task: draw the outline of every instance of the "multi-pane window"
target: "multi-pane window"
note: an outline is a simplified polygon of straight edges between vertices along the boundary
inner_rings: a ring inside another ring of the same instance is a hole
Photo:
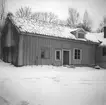
[[[80,61],[81,57],[81,50],[79,49],[75,49],[74,52],[74,59],[79,59]]]
[[[60,50],[56,50],[55,53],[55,59],[57,60],[61,60],[61,51]]]
[[[103,47],[103,56],[106,56],[106,47]]]
[[[44,59],[49,59],[50,57],[50,48],[44,47],[42,48],[41,49],[41,58]]]
[[[78,38],[83,38],[81,39],[85,38],[85,35],[83,33],[78,33]]]

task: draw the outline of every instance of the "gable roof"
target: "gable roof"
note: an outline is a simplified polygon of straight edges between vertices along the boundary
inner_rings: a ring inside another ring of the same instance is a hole
[[[72,39],[76,39],[76,38],[73,34],[69,33],[72,31],[76,31],[78,29],[70,29],[69,27],[57,25],[56,24],[52,24],[41,21],[39,21],[37,22],[32,19],[29,20],[25,18],[20,18],[12,17],[12,21],[18,28],[20,32],[24,32],[33,33],[44,35],[58,37],[67,38]]]
[[[77,28],[74,30],[73,28],[71,31],[72,34],[75,34],[76,32],[86,34],[87,32],[82,28]]]
[[[104,41],[102,40],[99,41],[99,39],[97,36],[96,38],[97,32],[96,35],[93,33],[88,33],[84,30],[81,28],[71,28],[64,26],[57,25],[55,24],[47,23],[43,21],[39,21],[37,22],[32,19],[20,18],[19,18],[12,16],[13,17],[9,17],[9,18],[13,24],[17,27],[20,32],[25,32],[43,35],[52,36],[56,37],[65,38],[77,40],[87,41],[89,42],[100,43],[100,41]],[[77,31],[83,31],[86,35],[85,34],[85,39],[80,39],[75,37],[75,35],[74,35],[70,32],[74,32]]]

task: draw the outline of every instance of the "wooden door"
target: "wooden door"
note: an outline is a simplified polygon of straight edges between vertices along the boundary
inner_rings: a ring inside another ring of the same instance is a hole
[[[69,65],[69,51],[63,51],[63,65]]]

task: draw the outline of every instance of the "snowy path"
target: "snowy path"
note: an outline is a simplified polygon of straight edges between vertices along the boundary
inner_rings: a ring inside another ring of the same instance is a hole
[[[29,103],[28,105],[106,105],[106,71],[104,70],[96,70],[91,68],[85,67],[69,68],[63,67],[43,66],[44,67],[39,66],[27,67],[23,67],[17,68],[5,63],[1,62],[0,63],[0,105],[23,105],[22,102],[25,101]],[[23,104],[26,105],[28,104]]]

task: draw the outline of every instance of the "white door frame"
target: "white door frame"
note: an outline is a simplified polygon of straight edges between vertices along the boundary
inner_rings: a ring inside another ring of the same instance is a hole
[[[63,52],[65,51],[69,51],[69,66],[71,63],[71,50],[66,49],[62,49],[62,58],[61,56],[62,60],[62,66],[63,64]]]

